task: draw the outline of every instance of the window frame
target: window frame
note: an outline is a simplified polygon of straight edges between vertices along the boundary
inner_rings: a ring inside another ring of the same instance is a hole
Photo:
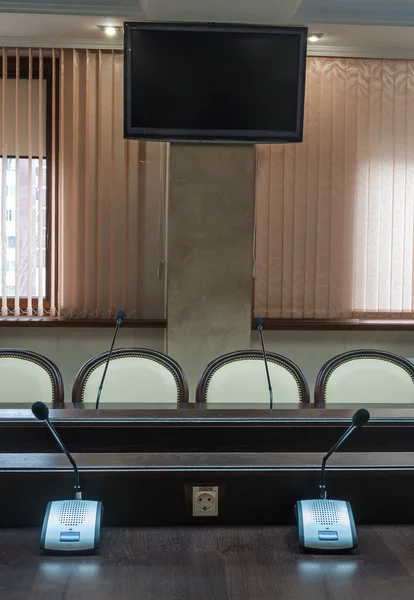
[[[59,142],[59,127],[55,126],[55,156],[52,156],[53,140],[53,126],[52,122],[53,114],[53,80],[52,76],[53,68],[53,57],[43,57],[43,79],[46,83],[46,112],[45,133],[46,155],[43,159],[46,163],[46,258],[45,295],[43,299],[43,308],[49,311],[52,304],[51,300],[52,278],[56,278],[56,272],[52,273],[52,249],[51,245],[52,235],[52,171],[53,163],[57,164]],[[59,122],[59,58],[55,57],[55,122],[57,126]],[[29,79],[29,57],[19,57],[19,79]],[[16,79],[17,71],[17,64],[16,57],[7,57],[7,79]],[[32,56],[32,79],[40,79],[40,60],[38,56]],[[14,297],[7,297],[7,310],[14,311],[16,307]],[[19,302],[19,309],[27,310],[28,303],[26,297],[20,297]],[[31,304],[34,310],[38,310],[38,297],[32,297]],[[0,60],[0,79],[3,79],[3,66]],[[16,159],[15,155],[7,155],[7,159]],[[30,157],[21,155],[18,159],[27,159]],[[57,171],[55,177],[57,191],[58,186]],[[31,159],[39,159],[39,156],[32,155]],[[55,212],[57,224],[57,206]],[[0,160],[3,158],[0,150]]]

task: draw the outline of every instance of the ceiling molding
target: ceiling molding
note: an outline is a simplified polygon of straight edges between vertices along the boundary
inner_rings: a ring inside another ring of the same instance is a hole
[[[122,2],[115,2],[111,5],[100,6],[95,4],[90,4],[86,3],[81,5],[48,3],[47,2],[39,3],[16,2],[12,1],[6,2],[0,1],[0,13],[46,14],[65,15],[83,15],[104,17],[106,16],[119,17],[138,18],[142,19],[147,17],[138,0],[135,5],[130,5],[122,4]]]
[[[374,48],[352,47],[328,46],[319,45],[316,47],[308,45],[308,56],[346,57],[351,58],[391,59],[410,60],[414,59],[414,48],[410,49],[394,49]]]
[[[123,50],[123,37],[119,40],[114,40],[109,38],[106,40],[99,40],[81,39],[77,38],[73,39],[67,38],[38,38],[0,37],[0,47],[25,48],[36,48],[75,49],[88,49],[93,50],[97,49],[106,50]]]
[[[301,13],[292,18],[292,24],[297,21],[304,22],[308,24],[350,25],[367,26],[400,26],[409,27],[414,25],[414,18],[396,18],[395,16],[387,18],[386,16],[365,15],[335,14],[315,13]]]

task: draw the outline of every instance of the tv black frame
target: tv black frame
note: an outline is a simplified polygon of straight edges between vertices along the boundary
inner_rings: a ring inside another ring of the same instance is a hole
[[[232,143],[278,143],[301,142],[303,138],[304,108],[304,94],[306,71],[307,41],[308,29],[304,27],[291,27],[214,23],[172,22],[124,22],[124,138],[136,140],[180,142],[191,141],[195,142]],[[232,130],[173,129],[132,127],[131,120],[131,35],[134,30],[151,30],[212,31],[225,31],[234,32],[278,34],[300,36],[300,54],[297,121],[295,131]]]

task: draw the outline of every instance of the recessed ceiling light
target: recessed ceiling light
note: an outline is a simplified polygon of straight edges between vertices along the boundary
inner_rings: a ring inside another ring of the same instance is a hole
[[[119,33],[121,31],[122,27],[116,26],[99,26],[99,27],[107,36],[112,37]]]
[[[317,42],[323,37],[323,33],[312,33],[308,35],[308,41],[313,42]]]

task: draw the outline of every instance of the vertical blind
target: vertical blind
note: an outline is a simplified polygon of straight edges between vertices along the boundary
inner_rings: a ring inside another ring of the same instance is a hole
[[[63,317],[112,317],[121,308],[132,318],[160,318],[164,317],[163,246],[164,230],[166,145],[123,140],[123,54],[115,51],[60,50],[59,200],[59,258],[58,305],[59,315]]]
[[[413,317],[414,289],[414,61],[355,59],[308,58],[307,71],[304,142],[299,144],[257,147],[255,313],[270,318],[408,318]]]
[[[46,267],[53,271],[53,259],[49,250],[53,235],[52,227],[47,228],[47,211],[55,201],[53,188],[46,195],[47,183],[55,167],[47,141],[46,129],[47,121],[46,104],[50,102],[50,120],[56,113],[56,98],[49,97],[49,92],[56,81],[55,52],[51,50],[45,58],[42,50],[3,49],[1,50],[0,65],[0,247],[1,315],[40,314],[56,312],[53,303],[44,301],[52,292],[50,280],[47,276]]]
[[[60,317],[109,318],[121,308],[132,318],[164,318],[164,238],[167,149],[165,145],[123,140],[123,54],[116,51],[3,49],[1,58],[0,101],[1,204],[0,231],[1,315],[56,315]]]

